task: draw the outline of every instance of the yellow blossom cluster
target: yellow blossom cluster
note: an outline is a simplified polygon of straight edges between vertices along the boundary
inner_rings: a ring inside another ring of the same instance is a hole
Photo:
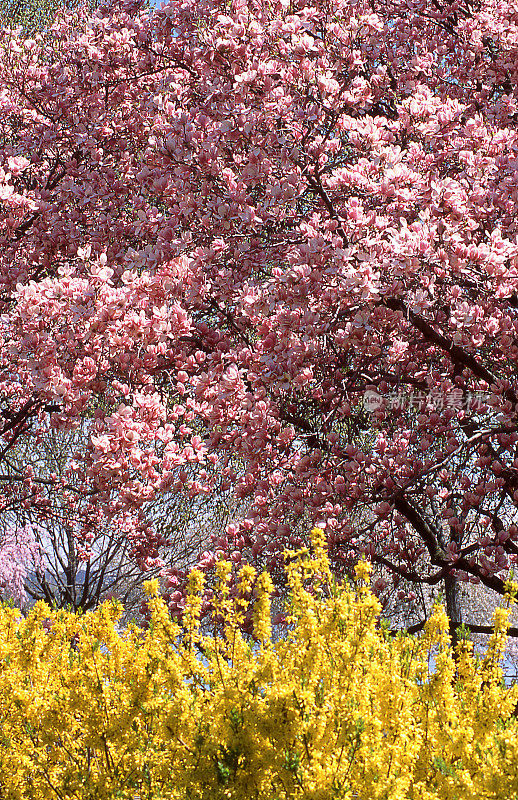
[[[215,613],[227,621],[212,634],[199,624],[203,575],[192,572],[182,627],[172,620],[154,582],[147,585],[152,615],[147,631],[131,626],[120,634],[115,630],[121,607],[111,600],[85,616],[51,610],[41,602],[23,619],[12,609],[0,608],[0,800],[145,800],[334,800],[482,800],[518,798],[518,751],[517,688],[504,686],[500,665],[505,641],[507,610],[497,610],[495,628],[486,656],[476,659],[468,641],[461,641],[455,655],[449,646],[447,617],[438,605],[422,636],[392,635],[380,624],[380,605],[369,589],[369,564],[358,564],[355,586],[339,585],[331,577],[321,530],[313,530],[313,549],[292,554],[287,569],[288,625],[282,636],[272,638],[269,608],[270,578],[243,567],[236,600],[229,591],[230,565],[222,562],[217,571],[219,586]],[[255,590],[254,638],[243,635],[240,626],[250,591]]]

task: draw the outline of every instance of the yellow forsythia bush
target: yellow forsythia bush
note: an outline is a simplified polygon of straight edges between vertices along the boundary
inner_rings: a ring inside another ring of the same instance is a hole
[[[218,564],[217,612],[227,620],[224,634],[204,634],[198,625],[203,575],[193,571],[183,630],[171,619],[154,583],[148,585],[153,618],[147,632],[132,626],[119,636],[115,627],[121,608],[109,601],[92,614],[76,615],[37,604],[25,620],[8,607],[0,610],[0,800],[94,798],[277,800],[351,798],[509,800],[518,797],[518,720],[512,715],[518,699],[516,686],[505,688],[499,664],[503,652],[508,610],[498,609],[494,619],[495,631],[484,659],[474,658],[469,641],[460,643],[456,662],[449,646],[446,613],[438,606],[421,637],[388,635],[379,625],[380,606],[368,587],[368,564],[359,563],[355,588],[333,584],[320,530],[313,531],[313,550],[292,556],[288,571],[290,628],[278,641],[271,638],[269,595],[272,586],[267,574],[257,578],[254,614],[255,643],[240,633],[240,621],[248,603],[231,599],[228,583],[231,564]],[[240,596],[245,599],[256,576],[250,566],[240,573]]]

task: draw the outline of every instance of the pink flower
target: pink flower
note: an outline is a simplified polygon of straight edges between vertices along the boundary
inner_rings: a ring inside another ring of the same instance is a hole
[[[28,159],[22,156],[16,156],[14,157],[9,157],[7,160],[7,165],[9,170],[13,176],[16,176],[23,172],[30,163]]]

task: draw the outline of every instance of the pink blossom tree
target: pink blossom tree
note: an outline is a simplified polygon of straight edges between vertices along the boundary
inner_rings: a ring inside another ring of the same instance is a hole
[[[0,596],[2,600],[7,601],[11,600],[22,605],[26,604],[27,596],[25,585],[27,576],[30,571],[38,572],[41,568],[41,552],[31,528],[27,526],[23,528],[12,528],[4,531],[0,539]]]
[[[8,462],[3,466],[10,471],[13,484],[28,462],[37,473],[46,507],[35,512],[31,504],[25,502],[23,492],[11,493],[9,506],[0,517],[0,541],[10,542],[14,531],[31,531],[31,540],[40,554],[37,570],[32,559],[15,558],[10,570],[19,562],[22,592],[30,604],[42,599],[53,607],[66,607],[87,611],[97,607],[107,596],[117,597],[124,605],[123,621],[134,619],[145,597],[142,587],[143,581],[157,577],[163,569],[180,568],[185,571],[194,564],[203,544],[201,529],[207,546],[210,542],[210,532],[222,529],[229,517],[229,493],[218,492],[216,497],[199,495],[190,498],[180,494],[162,494],[146,505],[146,511],[163,541],[160,557],[145,565],[136,563],[131,556],[132,543],[123,526],[100,513],[94,519],[88,508],[88,499],[73,491],[73,477],[70,473],[70,460],[88,444],[88,425],[86,421],[73,431],[47,430],[39,442],[33,437],[20,438],[9,452]],[[76,534],[80,529],[88,544],[88,558],[81,551]],[[67,474],[66,484],[60,479]]]
[[[95,13],[75,12],[55,23],[48,35],[23,42],[6,30],[0,41],[0,199],[0,386],[4,417],[0,458],[6,460],[16,438],[43,435],[46,429],[89,425],[89,445],[71,461],[69,485],[86,500],[91,521],[100,513],[124,526],[135,559],[144,565],[156,558],[162,543],[145,508],[157,496],[185,492],[193,497],[214,491],[216,465],[221,485],[249,505],[199,559],[206,570],[222,552],[236,565],[248,557],[280,576],[283,549],[300,543],[300,521],[325,523],[331,555],[339,572],[365,552],[379,567],[376,590],[412,600],[421,587],[444,583],[453,627],[460,621],[457,581],[475,581],[500,593],[518,554],[518,447],[516,364],[518,353],[518,11],[508,0],[397,0],[233,1],[181,0],[152,12],[126,1]],[[28,463],[16,478],[2,476],[6,508],[12,496],[44,515],[42,480]],[[182,575],[174,575],[172,603],[180,602]],[[88,555],[87,523],[77,540]]]

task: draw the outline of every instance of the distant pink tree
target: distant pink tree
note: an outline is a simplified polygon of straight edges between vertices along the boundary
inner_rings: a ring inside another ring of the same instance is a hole
[[[42,565],[41,552],[30,525],[23,528],[9,528],[0,539],[0,594],[3,599],[12,599],[21,605],[25,604],[27,598],[25,587],[26,578],[29,572],[41,569]]]

